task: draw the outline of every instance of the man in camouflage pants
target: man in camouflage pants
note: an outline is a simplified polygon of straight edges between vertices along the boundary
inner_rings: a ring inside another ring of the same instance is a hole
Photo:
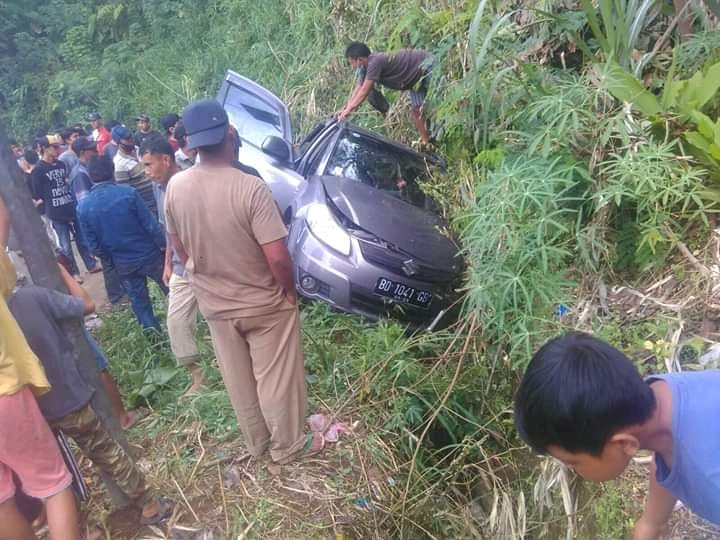
[[[60,270],[70,295],[41,287],[27,286],[16,291],[7,302],[10,309],[33,351],[42,363],[52,389],[38,398],[40,409],[52,427],[60,430],[73,439],[84,454],[104,473],[113,479],[118,486],[136,506],[142,510],[141,524],[157,524],[167,517],[172,509],[171,503],[165,499],[155,497],[148,485],[144,476],[125,449],[113,439],[100,422],[89,403],[95,391],[81,376],[77,367],[77,353],[61,325],[62,321],[73,320],[82,323],[84,315],[93,312],[95,308],[93,300],[61,266]]]

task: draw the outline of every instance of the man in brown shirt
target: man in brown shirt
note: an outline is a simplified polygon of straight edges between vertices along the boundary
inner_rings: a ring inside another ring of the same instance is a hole
[[[207,320],[220,369],[249,452],[258,457],[268,448],[274,462],[284,463],[322,449],[322,438],[303,435],[306,404],[305,377],[293,267],[285,242],[287,232],[268,188],[262,180],[233,166],[236,155],[235,133],[222,106],[216,100],[199,100],[188,105],[183,113],[183,124],[187,132],[189,147],[199,149],[200,163],[175,175],[166,192],[165,206],[167,231],[177,255],[185,265],[201,312]]]
[[[421,143],[426,144],[430,141],[424,117],[424,102],[427,94],[433,57],[426,51],[418,49],[402,49],[394,53],[372,53],[366,44],[359,42],[353,42],[347,47],[345,55],[358,75],[358,83],[345,106],[337,115],[339,121],[347,119],[366,99],[377,84],[396,90],[408,91],[411,103],[413,120],[420,135]]]

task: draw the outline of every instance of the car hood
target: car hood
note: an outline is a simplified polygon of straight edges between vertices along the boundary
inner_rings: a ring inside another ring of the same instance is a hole
[[[459,271],[460,265],[457,245],[440,231],[446,226],[442,219],[428,211],[416,207],[392,194],[384,192],[356,181],[332,176],[321,177],[327,195],[339,211],[352,223],[418,259],[427,262],[429,266],[448,269],[453,272]]]

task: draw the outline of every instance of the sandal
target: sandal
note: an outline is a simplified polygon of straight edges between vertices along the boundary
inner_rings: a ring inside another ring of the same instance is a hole
[[[144,526],[161,524],[165,520],[170,517],[173,511],[175,504],[172,500],[165,497],[159,497],[157,500],[159,508],[158,512],[154,516],[146,517],[141,514],[140,519],[140,524]]]

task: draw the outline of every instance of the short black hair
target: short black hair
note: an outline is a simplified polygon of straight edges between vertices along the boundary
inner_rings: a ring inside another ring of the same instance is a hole
[[[46,135],[44,136],[40,136],[35,138],[34,140],[34,144],[36,148],[40,149],[41,152],[44,148],[48,148],[52,146],[48,140],[48,136]]]
[[[143,156],[148,153],[152,155],[167,155],[174,159],[174,151],[171,145],[164,137],[154,136],[146,139],[141,146],[139,155]]]
[[[187,133],[185,128],[181,120],[177,124],[175,129],[174,136],[180,148],[185,148],[187,144]]]
[[[39,162],[39,157],[37,153],[34,149],[30,148],[26,148],[24,152],[23,156],[26,162],[31,165],[35,165]]]
[[[174,127],[180,119],[179,115],[175,113],[168,113],[160,118],[160,123],[163,127],[165,131],[168,136],[170,133],[170,128]]]
[[[371,52],[369,48],[365,43],[357,41],[352,41],[346,49],[345,56],[347,59],[366,58],[370,56]]]
[[[63,140],[63,141],[67,143],[74,131],[70,128],[62,128],[58,133],[58,134]]]
[[[87,170],[91,180],[95,183],[110,181],[112,181],[114,177],[114,166],[113,161],[110,157],[103,154],[92,156],[87,165]]]
[[[537,452],[544,454],[552,444],[572,453],[584,452],[595,456],[600,455],[607,441],[621,429],[643,423],[649,419],[655,410],[656,402],[651,388],[641,377],[633,363],[621,352],[607,343],[587,334],[574,332],[554,338],[541,347],[532,358],[515,397],[515,425],[522,439]]]
[[[11,146],[19,146],[19,144],[17,140],[15,139],[9,139],[8,141],[8,145]]]

